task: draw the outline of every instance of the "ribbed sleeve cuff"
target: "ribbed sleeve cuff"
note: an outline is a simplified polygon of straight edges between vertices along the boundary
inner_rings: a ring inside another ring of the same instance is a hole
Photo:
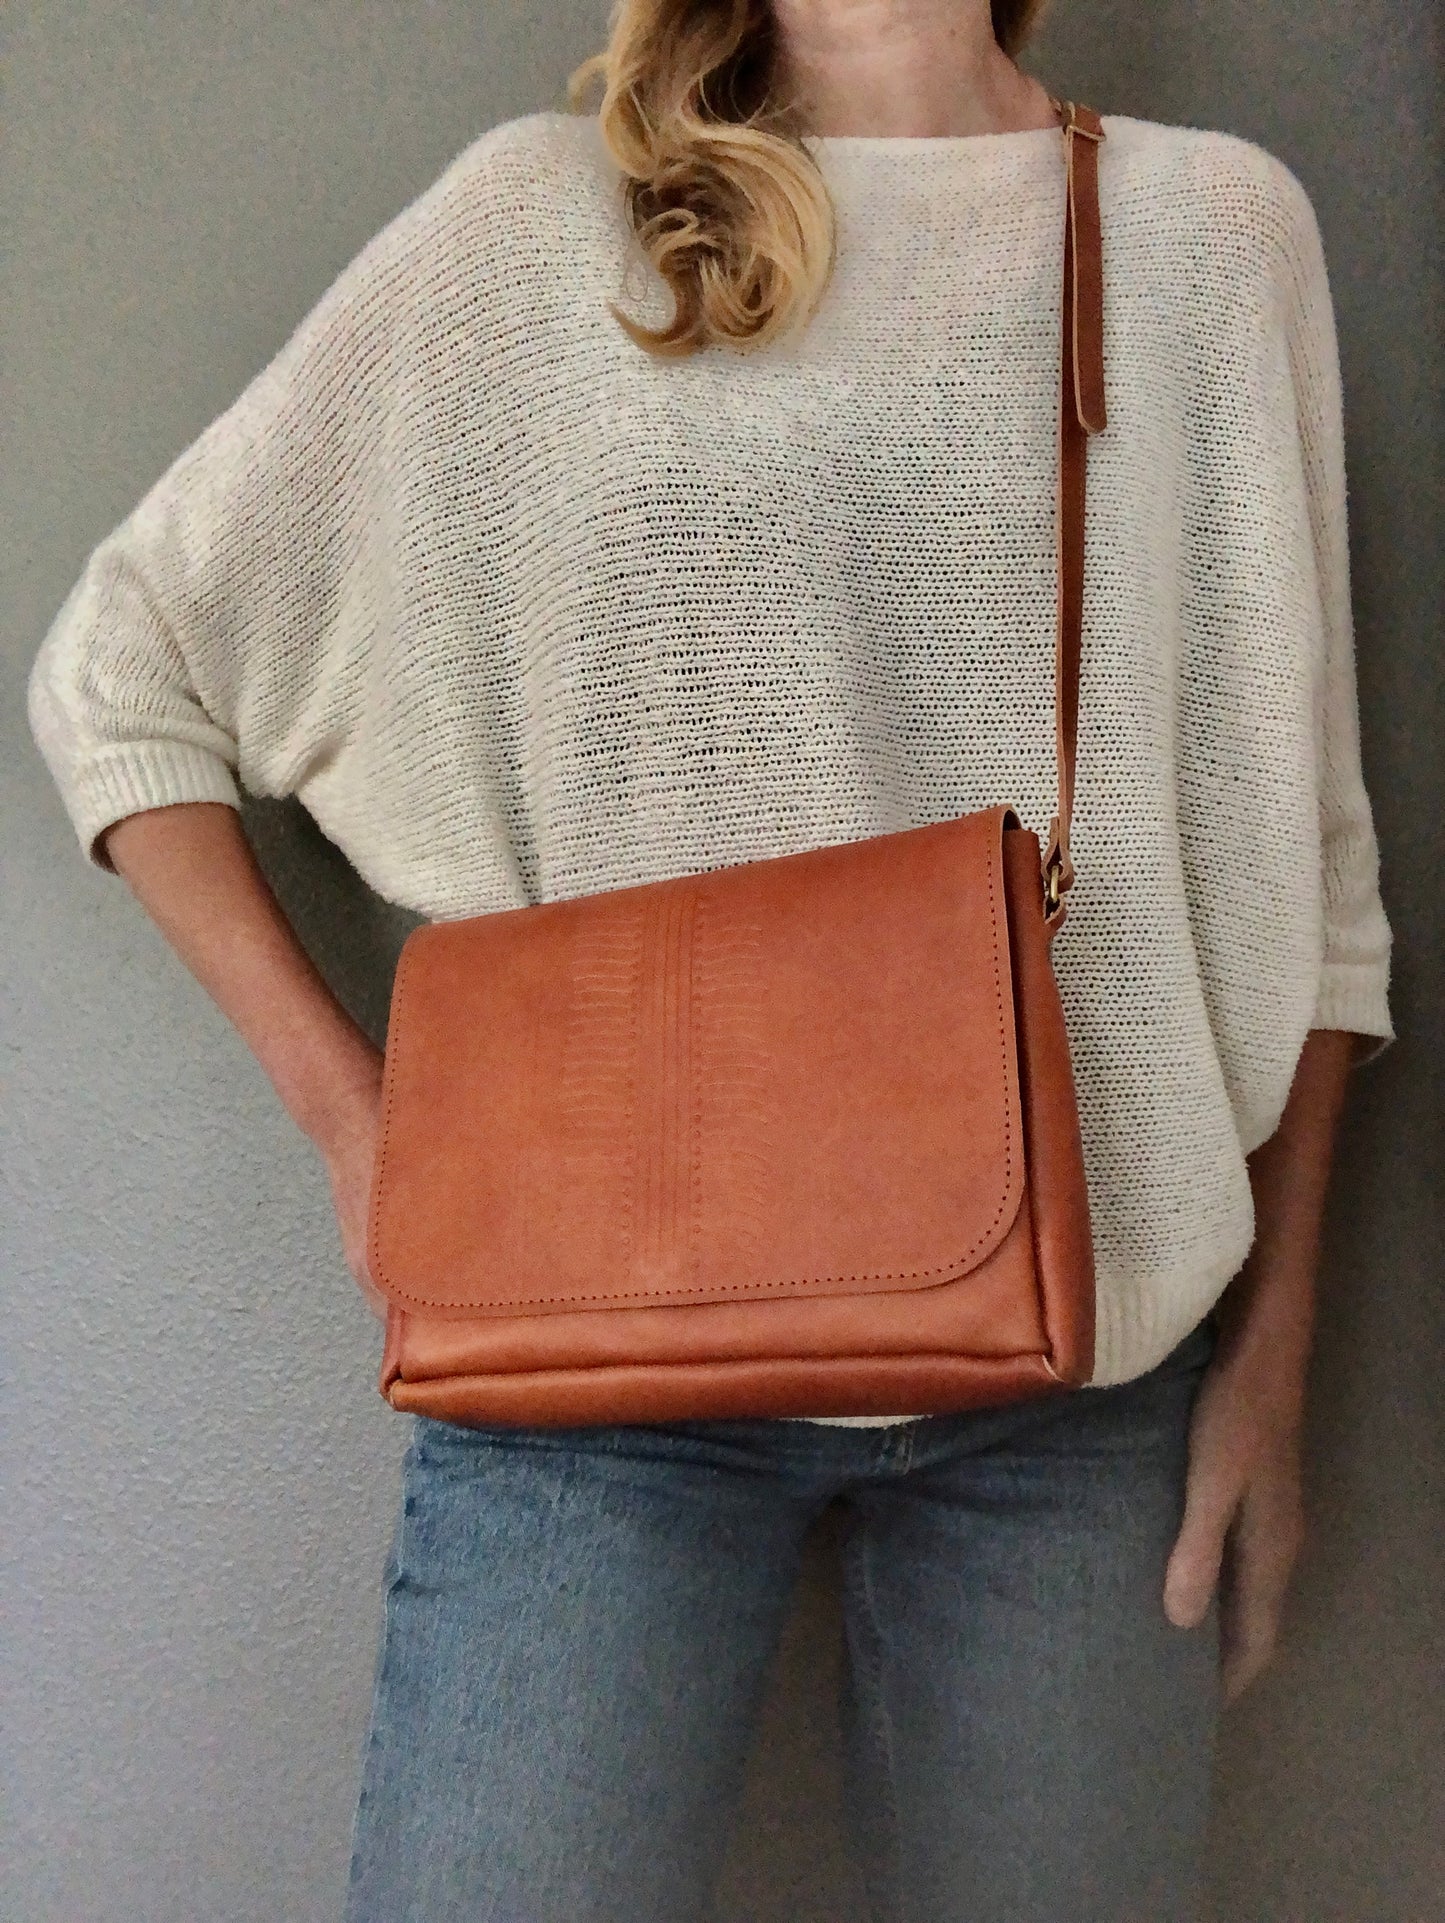
[[[130,814],[179,802],[213,801],[241,807],[241,794],[230,764],[212,751],[185,742],[152,740],[138,743],[113,744],[96,751],[74,770],[65,800],[84,855],[92,865],[108,873],[116,873],[108,857],[96,847],[96,837],[108,826]]]
[[[1347,1031],[1368,1039],[1360,1047],[1355,1058],[1356,1065],[1376,1058],[1395,1038],[1387,997],[1387,970],[1376,963],[1325,963],[1312,1027]]]

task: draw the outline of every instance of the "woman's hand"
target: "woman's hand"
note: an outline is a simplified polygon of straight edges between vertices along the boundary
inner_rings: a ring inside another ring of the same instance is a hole
[[[373,1313],[384,1325],[388,1310],[388,1298],[377,1288],[367,1266],[366,1245],[369,1200],[379,1133],[383,1058],[378,1053],[373,1070],[335,1102],[322,1129],[313,1137],[325,1163],[331,1180],[332,1196],[347,1265]]]
[[[1233,1701],[1267,1664],[1278,1639],[1285,1594],[1304,1536],[1300,1448],[1308,1358],[1312,1337],[1317,1250],[1333,1141],[1356,1037],[1340,1030],[1311,1030],[1305,1040],[1278,1129],[1248,1158],[1256,1222],[1254,1247],[1219,1303],[1219,1340],[1198,1392],[1191,1423],[1184,1517],[1165,1573],[1164,1606],[1169,1619],[1184,1628],[1198,1625],[1219,1589],[1222,1680],[1226,1703]]]
[[[1226,1703],[1232,1702],[1267,1665],[1277,1643],[1287,1588],[1304,1536],[1300,1440],[1303,1367],[1291,1361],[1262,1371],[1226,1354],[1209,1364],[1197,1396],[1191,1426],[1185,1512],[1165,1577],[1165,1608],[1171,1622],[1190,1628],[1202,1622],[1217,1586],[1219,1593],[1223,1691]]]

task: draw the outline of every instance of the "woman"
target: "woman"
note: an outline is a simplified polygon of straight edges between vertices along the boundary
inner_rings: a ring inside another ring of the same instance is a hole
[[[827,1503],[842,1502],[849,1662],[843,1708],[851,1814],[876,1915],[925,1919],[1180,1919],[1197,1914],[1215,1716],[1269,1659],[1300,1534],[1299,1441],[1318,1227],[1349,1061],[1389,1038],[1387,929],[1358,754],[1334,321],[1313,208],[1283,163],[1236,137],[1106,114],[1101,161],[1109,428],[1092,441],[1074,895],[1055,956],[1074,1060],[1096,1238],[1100,1340],[1093,1384],[1047,1403],[957,1415],[482,1429],[414,1419],[356,1824],[349,1919],[679,1919],[704,1916],[804,1537]],[[349,1267],[379,1313],[362,1248],[382,1059],[312,970],[239,830],[239,791],[298,795],[378,892],[431,918],[468,915],[942,819],[1011,795],[1036,825],[1052,802],[1053,479],[1063,164],[1056,102],[1016,65],[1035,0],[622,0],[599,72],[601,114],[530,114],[481,135],[352,262],[271,363],[97,549],[45,640],[31,678],[30,719],[88,859],[122,876],[252,1047],[328,1169]],[[628,285],[655,325],[612,305]]]

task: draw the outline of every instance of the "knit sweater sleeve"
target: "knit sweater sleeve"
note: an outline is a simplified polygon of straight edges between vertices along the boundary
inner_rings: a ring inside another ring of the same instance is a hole
[[[1387,998],[1391,934],[1381,899],[1377,842],[1362,771],[1348,544],[1341,379],[1334,314],[1319,224],[1311,202],[1295,175],[1280,168],[1286,208],[1280,284],[1305,494],[1310,520],[1322,647],[1316,684],[1316,759],[1320,833],[1323,952],[1314,1026],[1350,1031],[1376,1040],[1375,1054],[1394,1034]]]
[[[393,412],[388,378],[412,253],[448,183],[447,175],[363,246],[233,403],[185,449],[90,556],[39,646],[28,681],[29,723],[88,861],[115,872],[96,836],[130,813],[173,803],[207,800],[240,806],[240,789],[274,797],[292,793],[337,750],[353,710],[367,643],[384,617],[392,484],[387,455]]]

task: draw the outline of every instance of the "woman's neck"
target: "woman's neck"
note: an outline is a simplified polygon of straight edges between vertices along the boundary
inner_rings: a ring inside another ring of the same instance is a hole
[[[771,0],[779,38],[775,83],[779,95],[791,102],[804,131],[821,135],[952,136],[1042,129],[1058,124],[1047,90],[1004,53],[994,35],[989,0]]]

